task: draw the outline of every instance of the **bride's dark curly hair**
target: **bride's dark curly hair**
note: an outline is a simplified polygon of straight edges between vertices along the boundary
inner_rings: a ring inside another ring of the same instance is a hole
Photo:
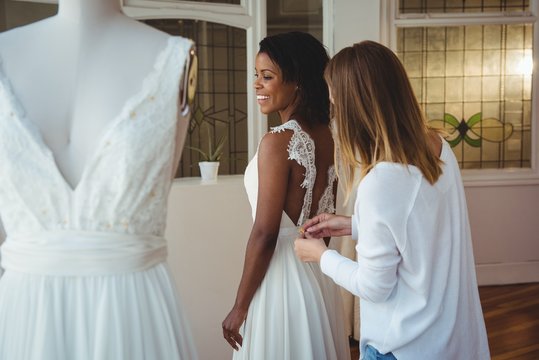
[[[265,53],[281,69],[283,76],[283,81],[296,83],[298,87],[299,101],[293,115],[297,116],[310,123],[316,123],[329,124],[329,101],[328,88],[324,78],[324,71],[329,59],[325,47],[312,35],[302,32],[287,32],[264,38],[259,44],[259,53]]]

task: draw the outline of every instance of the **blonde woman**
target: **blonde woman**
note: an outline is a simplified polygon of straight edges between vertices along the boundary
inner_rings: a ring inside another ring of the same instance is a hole
[[[490,358],[484,322],[478,294],[465,196],[457,162],[450,147],[437,132],[428,127],[401,63],[391,50],[375,42],[367,41],[341,50],[329,63],[325,73],[331,95],[335,129],[334,137],[339,150],[340,176],[348,194],[352,191],[356,169],[361,169],[353,217],[322,214],[305,223],[306,239],[296,239],[295,251],[303,261],[320,262],[322,271],[340,285],[361,298],[361,327],[360,352],[362,359],[468,359],[481,360]],[[357,240],[358,262],[352,261],[327,248],[319,237],[350,235]]]

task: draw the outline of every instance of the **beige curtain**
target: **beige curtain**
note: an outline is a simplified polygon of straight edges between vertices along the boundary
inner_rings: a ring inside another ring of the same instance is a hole
[[[5,233],[2,222],[1,217],[0,218],[0,247],[4,241],[6,236]],[[3,274],[3,270],[0,266],[0,278]]]
[[[347,333],[355,339],[359,340],[359,299],[346,290],[341,287],[341,294],[343,299],[343,303],[346,322],[345,324]],[[345,237],[341,238],[333,238],[329,246],[337,251],[342,255],[354,260],[356,259],[356,253],[355,248],[356,242],[349,237]],[[337,195],[337,214],[344,215],[352,215],[355,198],[355,190],[346,205],[343,204],[344,200],[344,196],[340,188]]]

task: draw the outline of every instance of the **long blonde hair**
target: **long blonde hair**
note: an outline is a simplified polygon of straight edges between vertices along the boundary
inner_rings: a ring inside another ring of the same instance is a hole
[[[389,49],[382,45],[372,41],[364,41],[349,47],[344,48],[331,59],[325,71],[325,75],[333,100],[331,108],[336,146],[335,161],[348,199],[356,181],[360,181],[376,164],[383,161],[399,163],[418,167],[427,181],[432,184],[436,182],[442,172],[440,159],[431,151],[429,136],[434,130],[429,128],[415,96],[403,66],[395,54]],[[361,168],[359,179],[355,177],[357,167]]]

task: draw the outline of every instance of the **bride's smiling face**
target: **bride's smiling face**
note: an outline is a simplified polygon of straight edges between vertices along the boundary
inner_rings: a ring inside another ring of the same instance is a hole
[[[288,121],[296,105],[297,85],[292,82],[284,82],[281,70],[270,58],[266,53],[258,53],[255,62],[255,77],[254,86],[256,91],[257,101],[260,107],[261,113],[268,114],[274,112],[278,112],[282,121]]]

